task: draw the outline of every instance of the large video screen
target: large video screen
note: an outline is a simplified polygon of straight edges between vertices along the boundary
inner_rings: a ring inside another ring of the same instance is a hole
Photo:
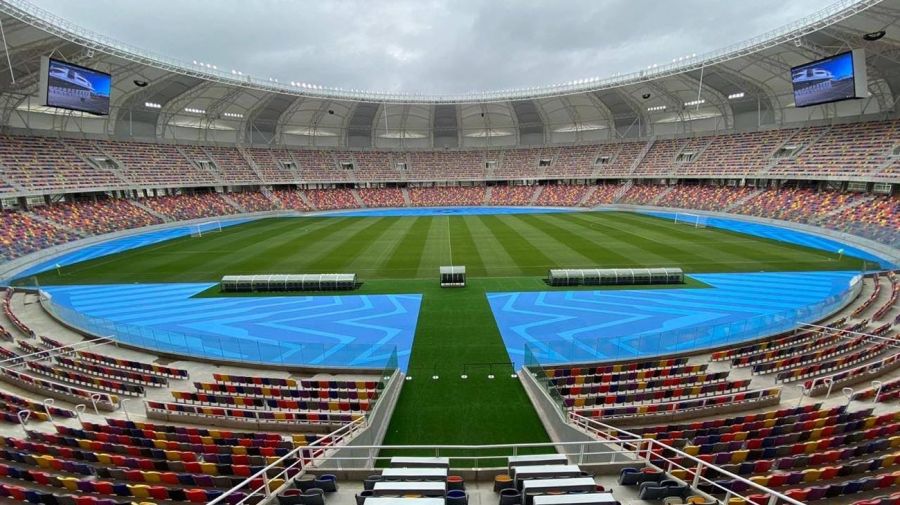
[[[864,56],[861,62],[856,59],[863,56],[855,51],[849,51],[834,56],[792,68],[791,75],[795,106],[802,107],[856,98],[860,98],[865,92],[865,75]]]
[[[46,72],[42,77],[42,90],[46,89],[46,106],[55,107],[85,112],[97,115],[108,115],[110,106],[111,74],[53,59],[46,58]]]

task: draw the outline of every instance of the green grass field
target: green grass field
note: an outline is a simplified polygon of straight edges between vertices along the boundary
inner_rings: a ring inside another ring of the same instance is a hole
[[[481,444],[549,441],[545,431],[508,363],[509,359],[486,298],[485,291],[520,291],[548,289],[541,279],[551,267],[681,267],[687,272],[795,271],[804,270],[860,270],[863,261],[821,251],[714,229],[700,229],[638,214],[612,212],[438,217],[320,217],[265,219],[195,238],[188,237],[85,262],[42,274],[37,279],[40,284],[65,284],[214,281],[227,274],[356,272],[365,283],[359,293],[424,293],[409,369],[412,380],[405,383],[386,438],[386,444]],[[471,283],[466,289],[442,290],[437,285],[437,267],[451,263],[466,265]],[[494,363],[495,380],[487,379],[487,364]],[[464,369],[470,370],[470,379],[459,378]],[[220,296],[213,289],[199,296]],[[694,281],[684,287],[703,287]]]
[[[215,281],[228,274],[330,272],[356,272],[363,281],[382,279],[436,279],[438,266],[452,263],[466,265],[469,277],[542,277],[551,267],[681,267],[687,272],[723,272],[861,269],[862,261],[848,256],[838,260],[836,254],[710,228],[698,229],[647,216],[616,212],[436,217],[322,217],[266,219],[233,227],[198,238],[186,237],[62,268],[62,277],[53,271],[38,276],[42,284]]]

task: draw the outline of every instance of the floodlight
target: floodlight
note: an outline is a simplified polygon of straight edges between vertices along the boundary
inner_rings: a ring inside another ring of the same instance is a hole
[[[878,31],[867,33],[863,35],[863,39],[867,41],[874,41],[878,40],[882,38],[886,35],[886,30],[878,30]]]

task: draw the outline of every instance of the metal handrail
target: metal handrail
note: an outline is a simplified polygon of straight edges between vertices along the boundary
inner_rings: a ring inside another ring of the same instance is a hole
[[[713,472],[744,483],[751,488],[769,496],[769,505],[781,502],[793,505],[804,505],[801,502],[718,467],[654,439],[646,439],[626,430],[572,413],[570,417],[571,423],[582,431],[595,439],[590,441],[477,445],[370,445],[336,446],[339,442],[353,435],[362,426],[347,425],[332,434],[318,440],[307,446],[298,447],[214,500],[210,504],[224,503],[230,494],[242,491],[253,480],[263,478],[263,485],[247,492],[247,497],[256,496],[261,492],[267,496],[277,491],[269,490],[269,471],[278,467],[279,471],[273,478],[279,478],[291,474],[289,478],[295,478],[324,461],[369,461],[388,460],[393,456],[372,456],[382,451],[431,451],[436,455],[460,450],[491,451],[498,449],[508,449],[512,456],[526,448],[548,448],[555,452],[562,448],[574,447],[576,452],[562,452],[568,456],[578,456],[580,461],[591,455],[611,455],[611,463],[622,464],[623,460],[616,460],[617,456],[634,455],[634,462],[642,461],[649,465],[651,456],[661,459],[668,464],[666,470],[680,469],[693,475],[692,486],[696,486],[701,480],[722,491],[726,496],[725,502],[731,497],[747,498],[702,476],[704,472]],[[467,460],[496,460],[505,456],[494,454],[477,456],[469,455],[448,457]],[[366,456],[335,456],[324,451],[345,449],[362,451]],[[588,444],[599,444],[606,448],[598,451],[585,450]],[[666,458],[666,454],[675,454],[684,464]],[[296,457],[297,461],[284,468],[278,466]]]
[[[237,503],[242,504],[248,498],[257,494],[261,491],[268,497],[272,492],[269,488],[269,479],[268,474],[271,469],[280,469],[276,477],[287,474],[299,465],[299,471],[298,475],[303,473],[307,465],[304,456],[307,451],[335,449],[338,443],[344,441],[367,427],[367,418],[362,417],[320,438],[305,446],[297,447],[266,466],[231,488],[215,499],[207,503],[211,505],[228,502],[227,498],[233,493],[240,492],[253,481],[259,478],[263,478],[263,485],[247,492],[247,498]],[[295,458],[299,460],[285,467],[280,467],[284,462]]]
[[[648,462],[651,454],[668,463],[667,473],[674,468],[684,470],[693,476],[692,486],[696,486],[701,479],[705,482],[723,491],[726,495],[724,503],[728,503],[730,497],[736,497],[744,499],[748,503],[752,503],[748,498],[718,484],[714,481],[703,477],[703,472],[707,470],[715,472],[731,479],[740,481],[763,494],[769,495],[768,505],[775,505],[779,503],[787,503],[793,505],[805,505],[804,503],[733,473],[688,454],[678,449],[653,439],[641,439],[647,446],[646,450]],[[599,421],[570,413],[570,422],[592,436],[596,436],[595,431],[606,430],[622,430],[605,424]],[[670,451],[684,461],[689,461],[695,465],[691,467],[684,466],[663,456],[664,451]],[[604,442],[611,442],[609,439]]]

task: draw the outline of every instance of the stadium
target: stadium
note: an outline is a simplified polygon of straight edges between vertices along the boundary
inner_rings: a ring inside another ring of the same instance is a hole
[[[179,61],[117,41],[23,0],[0,0],[0,285],[0,502],[79,505],[198,503],[340,505],[900,504],[900,0],[843,0],[745,41],[627,73],[524,88],[444,94],[348,89],[258,77],[197,61]]]

